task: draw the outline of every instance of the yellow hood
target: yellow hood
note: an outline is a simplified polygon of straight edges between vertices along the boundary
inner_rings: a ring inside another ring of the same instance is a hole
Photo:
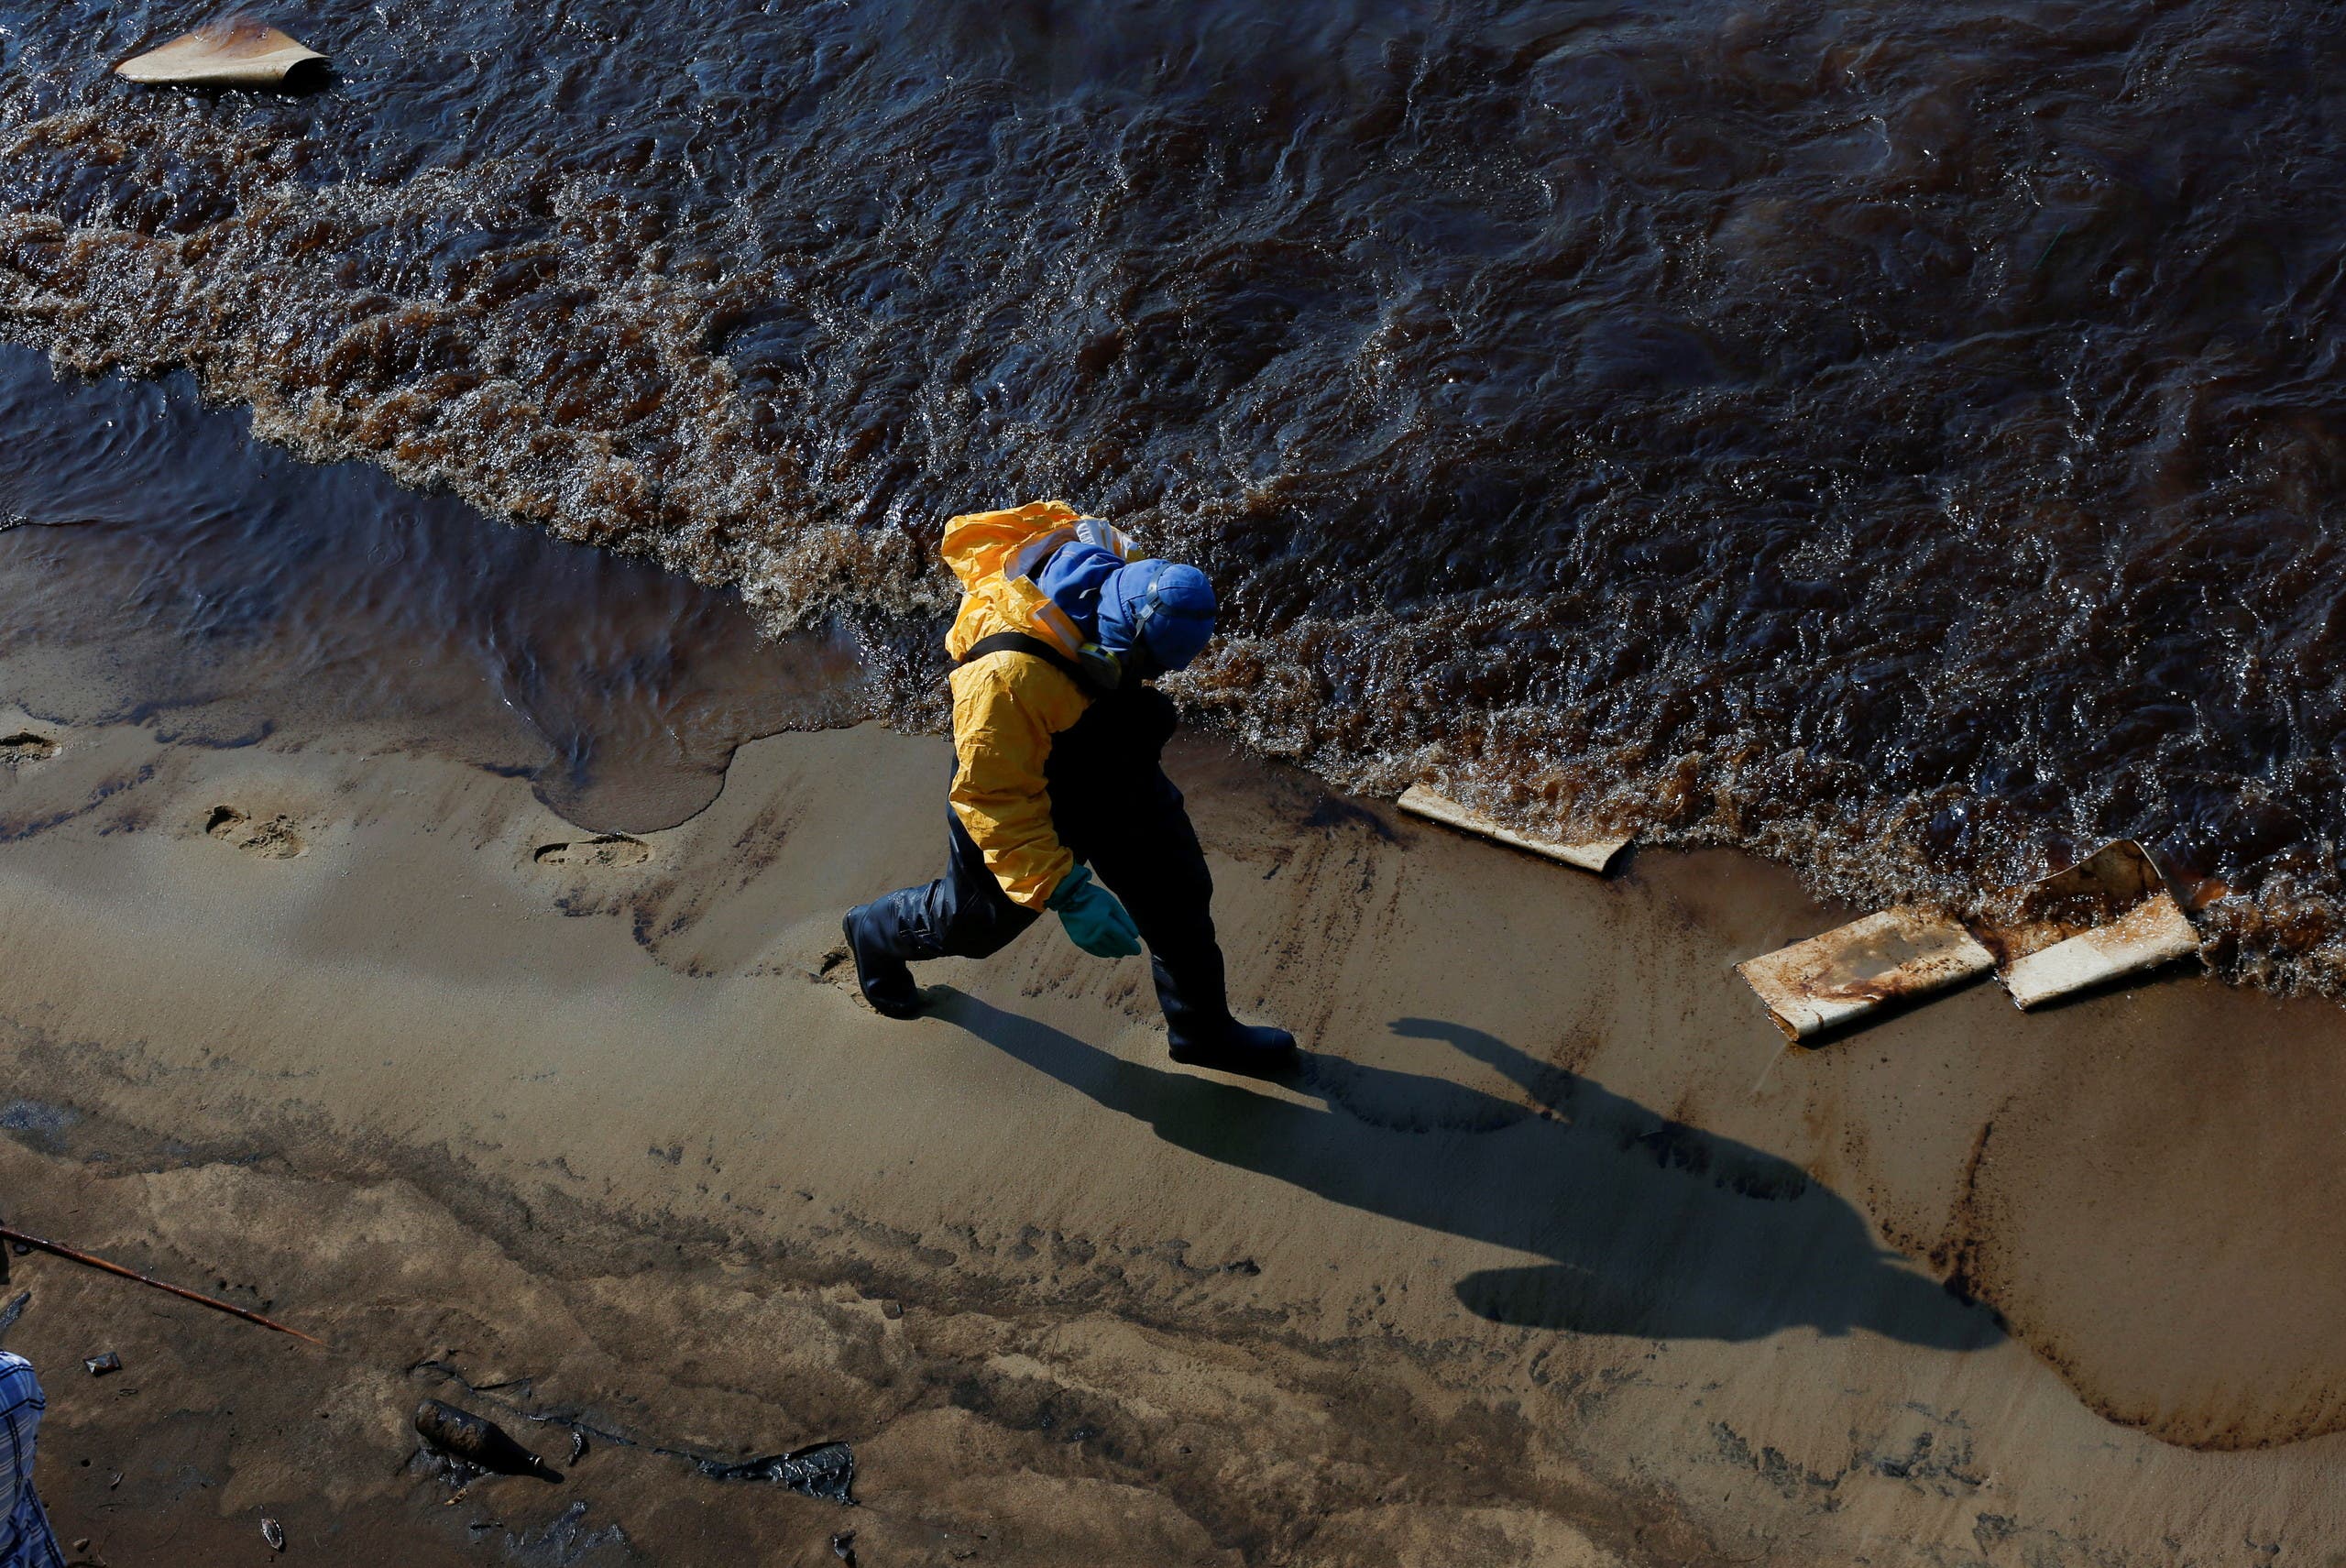
[[[965,598],[946,640],[948,653],[958,662],[979,639],[1004,631],[1019,631],[1045,639],[1072,659],[1080,656],[1085,641],[1070,619],[1034,583],[1032,574],[1060,544],[1078,540],[1108,548],[1127,561],[1136,557],[1134,544],[1123,532],[1102,520],[1084,516],[1064,501],[1047,500],[1013,509],[955,516],[946,525],[940,553],[961,586]]]

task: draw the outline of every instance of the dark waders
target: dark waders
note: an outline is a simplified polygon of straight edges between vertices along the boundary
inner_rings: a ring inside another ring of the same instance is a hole
[[[1211,881],[1181,795],[1163,771],[1160,753],[1178,724],[1173,704],[1160,693],[1146,685],[1101,695],[1075,725],[1056,739],[1045,770],[1058,838],[1127,908],[1147,948],[1175,1053],[1220,1049],[1237,1029],[1227,1004],[1223,962],[1211,916]],[[900,890],[859,907],[848,916],[861,960],[919,961],[945,957],[984,958],[1002,948],[1038,917],[1005,896],[959,818],[948,810],[948,860],[946,873],[928,884]]]

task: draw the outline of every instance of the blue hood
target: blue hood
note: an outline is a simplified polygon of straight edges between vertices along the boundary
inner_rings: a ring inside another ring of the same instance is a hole
[[[1195,566],[1149,558],[1122,566],[1100,587],[1097,618],[1100,646],[1119,654],[1142,645],[1166,671],[1182,670],[1195,659],[1215,630],[1216,598],[1205,575]]]

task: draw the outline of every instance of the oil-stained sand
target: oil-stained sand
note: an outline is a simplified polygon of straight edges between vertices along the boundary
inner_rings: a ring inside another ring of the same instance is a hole
[[[550,877],[533,851],[580,839],[512,778],[332,741],[208,750],[99,724],[59,731],[56,758],[0,780],[0,1015],[8,1218],[258,1305],[334,1343],[326,1354],[36,1258],[16,1265],[36,1299],[9,1340],[46,1368],[54,1396],[43,1470],[63,1530],[120,1563],[258,1550],[258,1513],[283,1518],[298,1550],[333,1562],[823,1563],[844,1524],[865,1563],[1484,1563],[2319,1562],[2338,1544],[2342,1222],[2332,1124],[2346,1055],[2334,1014],[2175,976],[2030,1017],[1979,986],[1810,1054],[1781,1046],[1729,965],[1847,917],[1731,856],[1639,854],[1606,883],[1421,826],[1194,742],[1173,759],[1212,852],[1239,1004],[1296,1025],[1316,1052],[1294,1084],[1261,1086],[1171,1068],[1142,965],[1090,960],[1042,928],[985,965],[934,965],[935,1014],[891,1025],[824,975],[842,904],[932,872],[941,840],[940,746],[870,728],[748,744],[714,804],[629,863]],[[859,1510],[703,1480],[639,1448],[599,1442],[563,1486],[494,1481],[448,1507],[402,1423],[427,1394],[497,1415],[561,1465],[565,1440],[527,1412],[732,1458],[835,1437],[859,1446]],[[223,800],[302,823],[308,852],[289,861],[222,854],[199,824]],[[93,1383],[77,1357],[118,1348],[126,1375]]]

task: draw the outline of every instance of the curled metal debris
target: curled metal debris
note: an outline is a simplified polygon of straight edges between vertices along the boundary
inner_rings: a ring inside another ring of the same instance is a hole
[[[1396,802],[1403,811],[1601,875],[1631,839],[1628,836],[1566,842],[1530,836],[1507,827],[1424,785],[1413,784]]]
[[[2016,1005],[2024,1009],[2154,968],[2198,951],[2199,938],[2151,855],[2133,840],[2109,843],[2080,862],[2018,891],[2013,918],[1990,927],[1986,936],[2001,959],[2004,982]]]
[[[1853,1021],[1888,1004],[1923,997],[1983,973],[1993,967],[1994,958],[1960,923],[1938,912],[1899,905],[1736,966],[1767,1008],[1771,1021],[1791,1039],[1803,1039]]]
[[[688,1462],[703,1475],[713,1480],[765,1482],[846,1506],[853,1506],[854,1454],[849,1444],[829,1441],[786,1453],[737,1462],[580,1420],[576,1410],[558,1413],[521,1409],[510,1413],[529,1421],[559,1426],[570,1432],[574,1463],[587,1452],[589,1440]],[[556,1482],[563,1477],[493,1422],[437,1399],[424,1399],[415,1411],[414,1427],[453,1467],[460,1480],[471,1472],[491,1470],[536,1475]],[[428,1371],[455,1382],[480,1396],[489,1393],[446,1362],[428,1359],[411,1370]]]
[[[825,1442],[788,1453],[734,1464],[705,1459],[698,1464],[702,1474],[714,1479],[762,1481],[843,1505],[850,1505],[855,1460],[851,1449],[843,1442]]]
[[[143,83],[190,86],[276,87],[323,73],[327,58],[272,27],[247,18],[211,24],[116,65],[114,71],[126,80]]]

